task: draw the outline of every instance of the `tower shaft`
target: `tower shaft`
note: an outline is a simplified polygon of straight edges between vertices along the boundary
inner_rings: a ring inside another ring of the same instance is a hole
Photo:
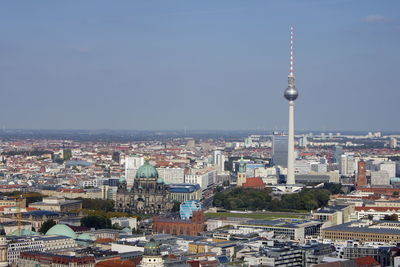
[[[288,136],[288,148],[287,177],[287,184],[295,184],[294,167],[294,101],[289,101],[289,105]]]

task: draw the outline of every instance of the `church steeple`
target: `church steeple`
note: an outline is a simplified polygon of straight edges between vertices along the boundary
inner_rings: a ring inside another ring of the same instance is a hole
[[[239,162],[239,167],[237,175],[237,186],[242,186],[242,184],[246,182],[246,165],[244,161],[243,156],[241,156],[241,158]]]

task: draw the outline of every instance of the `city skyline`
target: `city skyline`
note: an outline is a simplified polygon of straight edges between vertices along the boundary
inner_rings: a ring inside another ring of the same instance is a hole
[[[299,36],[296,40],[296,71],[299,78],[297,82],[303,96],[296,101],[296,130],[336,131],[399,131],[395,118],[396,100],[400,95],[396,87],[396,69],[399,56],[395,51],[400,37],[400,24],[396,11],[399,4],[396,0],[378,4],[374,1],[306,1],[300,5],[293,1],[268,2],[262,1],[247,2],[239,1],[204,2],[200,4],[191,1],[149,2],[120,2],[117,7],[105,1],[80,3],[72,1],[67,3],[37,5],[26,1],[23,9],[19,3],[4,3],[0,13],[1,28],[0,51],[0,91],[2,100],[0,126],[11,129],[84,129],[187,130],[260,130],[287,129],[287,113],[282,93],[286,80],[288,55],[287,50],[287,28],[294,24]]]

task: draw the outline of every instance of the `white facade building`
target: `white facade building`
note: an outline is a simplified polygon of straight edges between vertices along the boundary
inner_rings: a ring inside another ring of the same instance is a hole
[[[390,179],[389,175],[387,171],[382,171],[382,170],[380,171],[371,171],[371,185],[389,185],[390,183]]]
[[[172,184],[180,184],[184,183],[185,179],[185,170],[184,168],[174,167],[165,167],[161,168],[157,168],[157,172],[158,172],[160,178],[161,178],[166,182]]]
[[[133,156],[127,156],[125,160],[125,177],[128,186],[132,186],[133,184],[137,169],[144,164],[145,161],[144,158],[136,155],[131,155]]]
[[[194,184],[199,184],[202,189],[203,190],[204,190],[208,187],[214,184],[216,180],[216,171],[213,169],[191,169],[189,175],[188,173],[185,177],[185,183]]]
[[[385,161],[379,164],[379,170],[388,172],[389,178],[393,178],[396,177],[396,162],[392,161]]]
[[[9,264],[16,263],[19,258],[21,252],[30,251],[40,251],[42,252],[63,250],[77,247],[77,243],[72,238],[64,236],[30,236],[28,237],[17,237],[9,240],[7,253],[7,257]]]
[[[112,225],[116,224],[121,227],[125,228],[128,227],[132,229],[137,229],[137,218],[135,217],[113,217],[115,218],[111,218],[111,221]]]

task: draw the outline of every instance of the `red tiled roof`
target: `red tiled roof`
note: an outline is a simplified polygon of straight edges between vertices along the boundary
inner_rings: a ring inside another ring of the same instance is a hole
[[[265,188],[265,185],[262,179],[258,177],[254,177],[250,178],[246,178],[246,182],[242,184],[242,187],[246,187],[251,188],[261,189]]]
[[[100,238],[96,240],[96,243],[107,243],[112,242],[115,240],[111,238]]]
[[[358,267],[369,267],[380,266],[379,262],[376,261],[373,257],[369,256],[364,256],[366,257],[362,257],[354,259],[355,262]]]
[[[108,261],[103,261],[96,264],[95,266],[98,267],[120,267],[118,266],[127,267],[134,267],[137,265],[131,260],[106,260]]]

